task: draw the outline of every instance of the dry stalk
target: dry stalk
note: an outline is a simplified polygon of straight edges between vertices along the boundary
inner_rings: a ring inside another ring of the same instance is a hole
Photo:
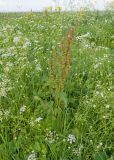
[[[60,94],[64,89],[64,83],[69,73],[71,65],[72,54],[71,53],[71,45],[73,41],[75,31],[75,27],[77,26],[71,26],[66,35],[63,39],[59,46],[60,50],[60,52],[59,54],[56,50],[52,50],[52,54],[50,59],[49,62],[49,79],[51,83],[51,88],[53,88],[53,90],[55,94],[56,95],[54,95],[57,106],[60,106]]]

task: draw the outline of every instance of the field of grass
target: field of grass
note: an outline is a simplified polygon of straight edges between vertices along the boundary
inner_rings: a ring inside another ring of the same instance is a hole
[[[89,12],[69,13],[44,13],[0,14],[0,160],[114,160],[114,11],[96,12]]]

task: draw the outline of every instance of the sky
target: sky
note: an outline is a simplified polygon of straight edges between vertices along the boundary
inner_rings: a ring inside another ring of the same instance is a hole
[[[42,10],[48,6],[55,6],[57,4],[58,6],[57,2],[58,0],[0,0],[0,12],[4,12],[17,11],[30,11],[32,9],[34,11],[38,11]],[[93,2],[96,9],[100,9],[100,10],[104,9],[105,2],[103,1],[111,1],[109,0],[95,0],[91,1]],[[68,8],[68,1],[70,0],[59,0],[61,2],[59,3],[64,9],[67,8]],[[84,2],[89,0],[76,0],[76,6],[83,6],[81,5],[86,3]]]

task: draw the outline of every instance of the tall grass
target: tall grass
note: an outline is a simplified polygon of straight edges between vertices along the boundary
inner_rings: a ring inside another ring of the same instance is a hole
[[[114,24],[113,19],[113,11],[109,12],[83,12],[84,15],[77,13],[55,13],[39,14],[35,13],[18,15],[18,17],[8,14],[9,18],[8,22],[1,14],[2,23],[0,23],[0,78],[1,82],[0,85],[0,131],[0,160],[114,160],[114,144],[113,140],[114,132],[114,104],[113,97],[114,91],[113,74],[114,60],[113,53],[113,28]],[[80,19],[80,25],[76,24]]]

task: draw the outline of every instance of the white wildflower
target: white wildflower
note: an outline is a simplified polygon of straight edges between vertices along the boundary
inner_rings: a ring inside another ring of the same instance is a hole
[[[17,44],[20,40],[20,38],[18,37],[14,37],[13,42]]]
[[[108,54],[104,54],[104,58],[108,58]]]
[[[73,154],[78,155],[80,155],[83,148],[83,145],[81,144],[77,147],[79,148],[73,148],[72,150]]]
[[[44,118],[41,117],[37,117],[39,118],[36,118],[35,122],[39,122]]]
[[[41,66],[39,62],[36,66],[36,70],[39,71],[41,71]]]
[[[95,64],[94,67],[94,69],[97,69],[99,66],[99,64]]]
[[[75,136],[71,134],[69,134],[68,137],[67,141],[71,144],[75,142],[76,140]]]
[[[99,91],[96,91],[96,95],[99,95]]]
[[[6,64],[8,67],[12,67],[13,65],[13,63],[9,62]]]
[[[5,89],[4,85],[0,90],[0,97],[7,97],[6,87]]]
[[[78,155],[79,152],[77,148],[75,150],[75,147],[72,151],[74,155]]]
[[[92,47],[88,44],[85,44],[85,48],[90,48]]]
[[[105,115],[104,114],[103,119],[106,119],[108,117]]]
[[[58,134],[57,135],[56,131],[49,131],[46,136],[45,140],[49,143],[51,144],[55,142],[55,141],[59,139]]]
[[[29,155],[27,160],[36,160],[36,155],[34,151],[32,151],[30,155]]]
[[[101,146],[104,144],[101,142],[98,144]]]
[[[25,48],[31,46],[31,42],[28,41],[27,40],[23,46],[23,48]]]
[[[101,148],[103,144],[101,141],[97,147],[97,149]]]
[[[20,109],[20,113],[21,115],[24,111],[25,113],[26,107],[24,104]]]
[[[85,38],[90,37],[91,33],[87,32],[87,33],[76,37],[77,41],[78,40]]]
[[[33,126],[34,126],[34,121],[31,119],[29,122],[30,125]]]

